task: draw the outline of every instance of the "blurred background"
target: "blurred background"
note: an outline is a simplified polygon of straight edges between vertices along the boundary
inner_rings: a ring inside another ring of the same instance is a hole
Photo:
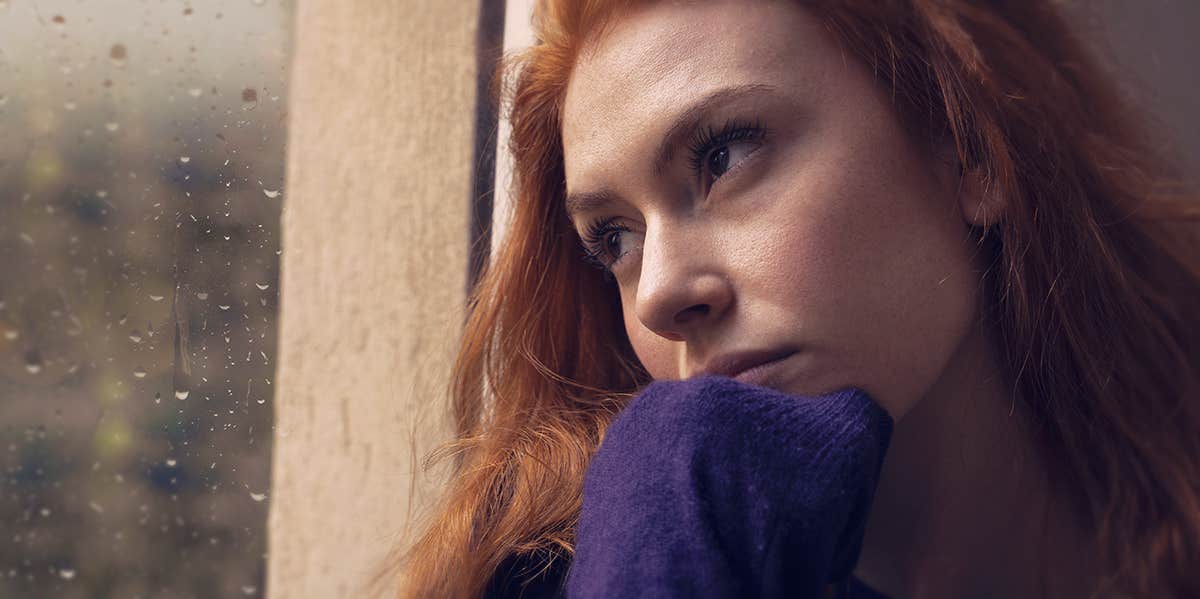
[[[293,7],[291,0],[0,0],[0,469],[0,597],[255,597],[263,595],[269,486],[280,217],[283,189],[287,72]]]

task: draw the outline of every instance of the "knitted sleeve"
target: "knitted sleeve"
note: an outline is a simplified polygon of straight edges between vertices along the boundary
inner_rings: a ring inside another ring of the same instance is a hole
[[[655,381],[639,394],[612,423],[586,474],[574,557],[565,583],[570,599],[637,597],[817,597],[825,585],[849,578],[860,552],[866,519],[894,423],[888,414],[861,390],[851,388],[819,397],[795,396],[717,376],[705,376],[682,381]]]

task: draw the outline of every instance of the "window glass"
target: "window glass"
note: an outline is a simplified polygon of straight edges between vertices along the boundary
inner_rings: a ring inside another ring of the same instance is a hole
[[[0,0],[0,335],[0,597],[250,597],[263,595],[275,358],[280,218],[284,179],[285,103],[292,5],[278,0],[177,1],[153,0]]]

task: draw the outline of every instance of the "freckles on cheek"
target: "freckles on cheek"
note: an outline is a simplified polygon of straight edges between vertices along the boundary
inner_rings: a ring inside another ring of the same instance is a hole
[[[746,272],[757,272],[761,281],[770,288],[773,296],[779,303],[804,305],[820,299],[838,295],[851,273],[845,269],[848,248],[843,247],[845,236],[828,220],[820,220],[816,217],[802,216],[775,221],[780,223],[774,230],[762,233],[755,255],[745,257],[740,267]]]

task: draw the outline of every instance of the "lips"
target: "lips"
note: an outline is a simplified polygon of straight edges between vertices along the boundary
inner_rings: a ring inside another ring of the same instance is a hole
[[[734,378],[748,370],[774,362],[796,353],[796,349],[788,348],[779,348],[777,349],[743,351],[720,355],[706,363],[699,371],[697,375],[719,375]]]

